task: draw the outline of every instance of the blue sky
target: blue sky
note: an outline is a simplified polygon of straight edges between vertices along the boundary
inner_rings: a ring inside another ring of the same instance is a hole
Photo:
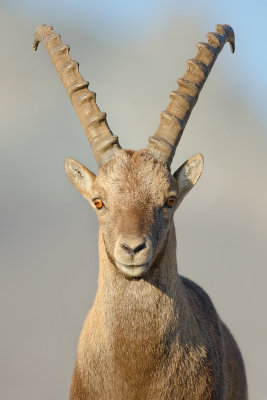
[[[265,27],[267,18],[267,2],[263,0],[233,0],[219,1],[203,0],[199,1],[189,0],[176,1],[172,0],[137,0],[130,2],[120,0],[110,1],[86,1],[78,0],[74,1],[50,0],[43,2],[28,0],[21,1],[17,0],[9,1],[5,1],[2,7],[12,9],[21,16],[34,17],[36,21],[36,25],[60,18],[74,27],[78,25],[81,29],[86,30],[90,26],[96,33],[107,41],[130,41],[141,40],[143,35],[152,34],[165,26],[170,22],[179,24],[183,17],[192,18],[193,24],[197,20],[203,28],[203,32],[214,29],[215,23],[227,23],[233,26],[236,34],[236,52],[239,56],[233,63],[234,68],[238,68],[242,77],[241,86],[246,81],[247,89],[250,94],[250,100],[263,116],[267,107],[267,102],[265,94],[267,90],[267,73],[265,69],[267,62],[266,40],[267,36]]]

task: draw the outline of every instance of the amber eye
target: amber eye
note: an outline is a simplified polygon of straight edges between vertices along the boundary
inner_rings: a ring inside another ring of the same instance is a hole
[[[103,202],[99,199],[95,199],[93,200],[95,205],[97,209],[101,209],[103,206]]]
[[[166,201],[166,203],[165,203],[168,208],[172,208],[175,204],[176,202],[176,198],[173,196],[169,197]]]

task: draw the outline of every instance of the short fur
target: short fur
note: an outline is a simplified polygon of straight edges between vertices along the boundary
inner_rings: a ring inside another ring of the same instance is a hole
[[[99,241],[99,281],[96,299],[86,319],[79,341],[77,356],[70,392],[70,400],[116,400],[120,399],[135,400],[212,400],[247,400],[244,365],[239,350],[230,332],[221,321],[209,297],[201,288],[191,281],[178,275],[176,259],[176,242],[173,215],[174,210],[199,177],[201,170],[190,184],[196,162],[200,160],[199,155],[192,158],[187,169],[183,166],[172,176],[166,166],[144,150],[140,152],[132,152],[120,150],[117,156],[100,169],[97,177],[88,175],[81,165],[73,160],[67,160],[66,170],[73,183],[75,178],[70,171],[75,162],[82,170],[78,177],[84,174],[83,183],[87,178],[87,189],[80,183],[75,185],[91,203],[94,198],[101,198],[106,209],[96,210],[100,222]],[[116,263],[114,249],[119,238],[129,234],[139,237],[150,237],[152,252],[149,269],[143,276],[132,278],[121,272]],[[164,204],[170,193],[177,198],[176,207],[168,210]],[[184,177],[189,173],[187,183]]]

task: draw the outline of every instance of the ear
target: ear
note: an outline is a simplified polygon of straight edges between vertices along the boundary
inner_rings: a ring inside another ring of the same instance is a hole
[[[179,203],[196,183],[201,175],[204,163],[203,155],[197,154],[192,157],[183,164],[173,175],[176,180],[178,184],[179,191],[178,198]]]
[[[65,162],[65,170],[68,177],[72,183],[81,194],[88,200],[90,200],[91,187],[96,177],[90,170],[76,160],[69,158],[67,158]]]

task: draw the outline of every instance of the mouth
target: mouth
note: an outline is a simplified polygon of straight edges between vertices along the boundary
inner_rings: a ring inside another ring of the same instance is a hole
[[[141,264],[134,264],[130,265],[121,263],[117,261],[116,260],[116,264],[119,270],[125,275],[130,278],[140,278],[145,275],[149,268],[149,263]]]

